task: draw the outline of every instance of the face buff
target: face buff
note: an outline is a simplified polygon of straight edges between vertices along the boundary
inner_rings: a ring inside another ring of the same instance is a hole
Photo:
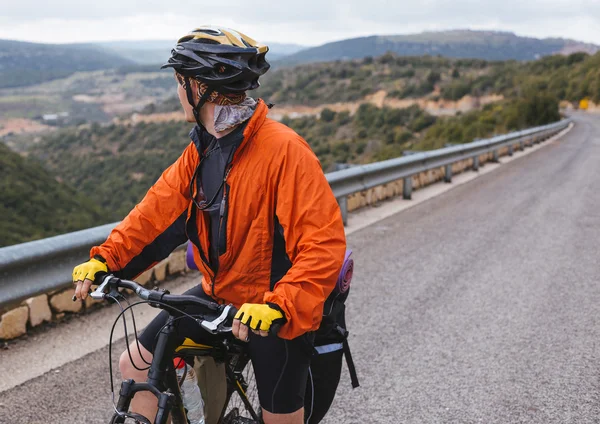
[[[236,126],[237,125],[249,119],[253,114],[256,107],[257,103],[252,97],[246,97],[242,102],[238,104],[222,106],[218,105],[215,108],[215,118],[214,125],[215,131],[220,132]]]
[[[257,103],[253,98],[247,97],[245,93],[239,94],[229,94],[225,95],[214,91],[208,96],[207,102],[215,103],[214,124],[215,132],[221,132],[236,126],[241,123],[249,119],[253,114],[256,107]],[[202,97],[208,88],[206,84],[198,82],[198,96]]]

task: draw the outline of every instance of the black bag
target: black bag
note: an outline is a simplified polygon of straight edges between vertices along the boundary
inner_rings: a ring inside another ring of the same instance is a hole
[[[345,321],[345,302],[349,293],[349,287],[341,294],[337,286],[325,302],[323,316],[321,324],[315,335],[314,345],[315,351],[312,358],[305,396],[305,422],[309,424],[316,424],[321,421],[331,406],[340,380],[343,356],[345,356],[352,383],[353,388],[359,387],[357,375],[348,344],[348,334]]]

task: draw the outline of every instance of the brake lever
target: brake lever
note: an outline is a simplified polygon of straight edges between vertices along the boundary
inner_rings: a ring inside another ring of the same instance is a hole
[[[102,300],[106,298],[106,293],[104,292],[109,282],[112,277],[110,275],[106,275],[106,276],[102,278],[102,282],[94,291],[90,293],[90,296],[94,299],[98,300]]]
[[[223,325],[228,318],[229,312],[233,306],[231,305],[226,305],[223,310],[219,317],[212,321],[202,320],[200,323],[201,327],[212,334],[216,334],[226,332],[230,332],[232,329],[232,327]]]
[[[104,293],[104,289],[107,284],[109,280],[110,275],[108,274],[102,273],[105,275],[99,278],[103,281],[100,286],[97,287],[93,292],[90,288],[88,291],[88,295],[89,295],[94,299],[99,300],[103,300],[106,296]],[[72,301],[75,302],[77,299],[75,293],[72,297]]]

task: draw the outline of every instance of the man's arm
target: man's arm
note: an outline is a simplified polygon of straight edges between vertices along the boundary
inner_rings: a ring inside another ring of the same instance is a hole
[[[305,141],[299,137],[288,144],[286,156],[281,166],[277,193],[276,214],[283,228],[287,253],[293,266],[275,286],[273,292],[267,292],[264,297],[265,303],[274,303],[282,309],[288,322],[279,331],[280,337],[290,339],[317,328],[321,320],[324,301],[334,288],[344,257],[346,248],[345,233],[340,210],[318,160]]]
[[[190,199],[189,194],[189,184],[198,161],[198,156],[194,143],[190,144],[175,163],[165,170],[156,183],[152,186],[143,199],[111,233],[106,242],[91,249],[91,256],[99,255],[105,260],[110,271],[122,278],[133,278],[166,257],[179,245],[186,241],[185,224]]]

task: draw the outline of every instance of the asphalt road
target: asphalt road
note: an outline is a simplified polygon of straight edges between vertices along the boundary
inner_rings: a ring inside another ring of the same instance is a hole
[[[577,126],[561,140],[446,193],[354,233],[347,238],[356,260],[354,281],[347,311],[352,351],[362,386],[354,391],[345,372],[327,423],[600,423],[600,349],[600,187],[600,116],[576,115]],[[0,423],[106,423],[111,407],[108,382],[106,347],[0,394]]]

